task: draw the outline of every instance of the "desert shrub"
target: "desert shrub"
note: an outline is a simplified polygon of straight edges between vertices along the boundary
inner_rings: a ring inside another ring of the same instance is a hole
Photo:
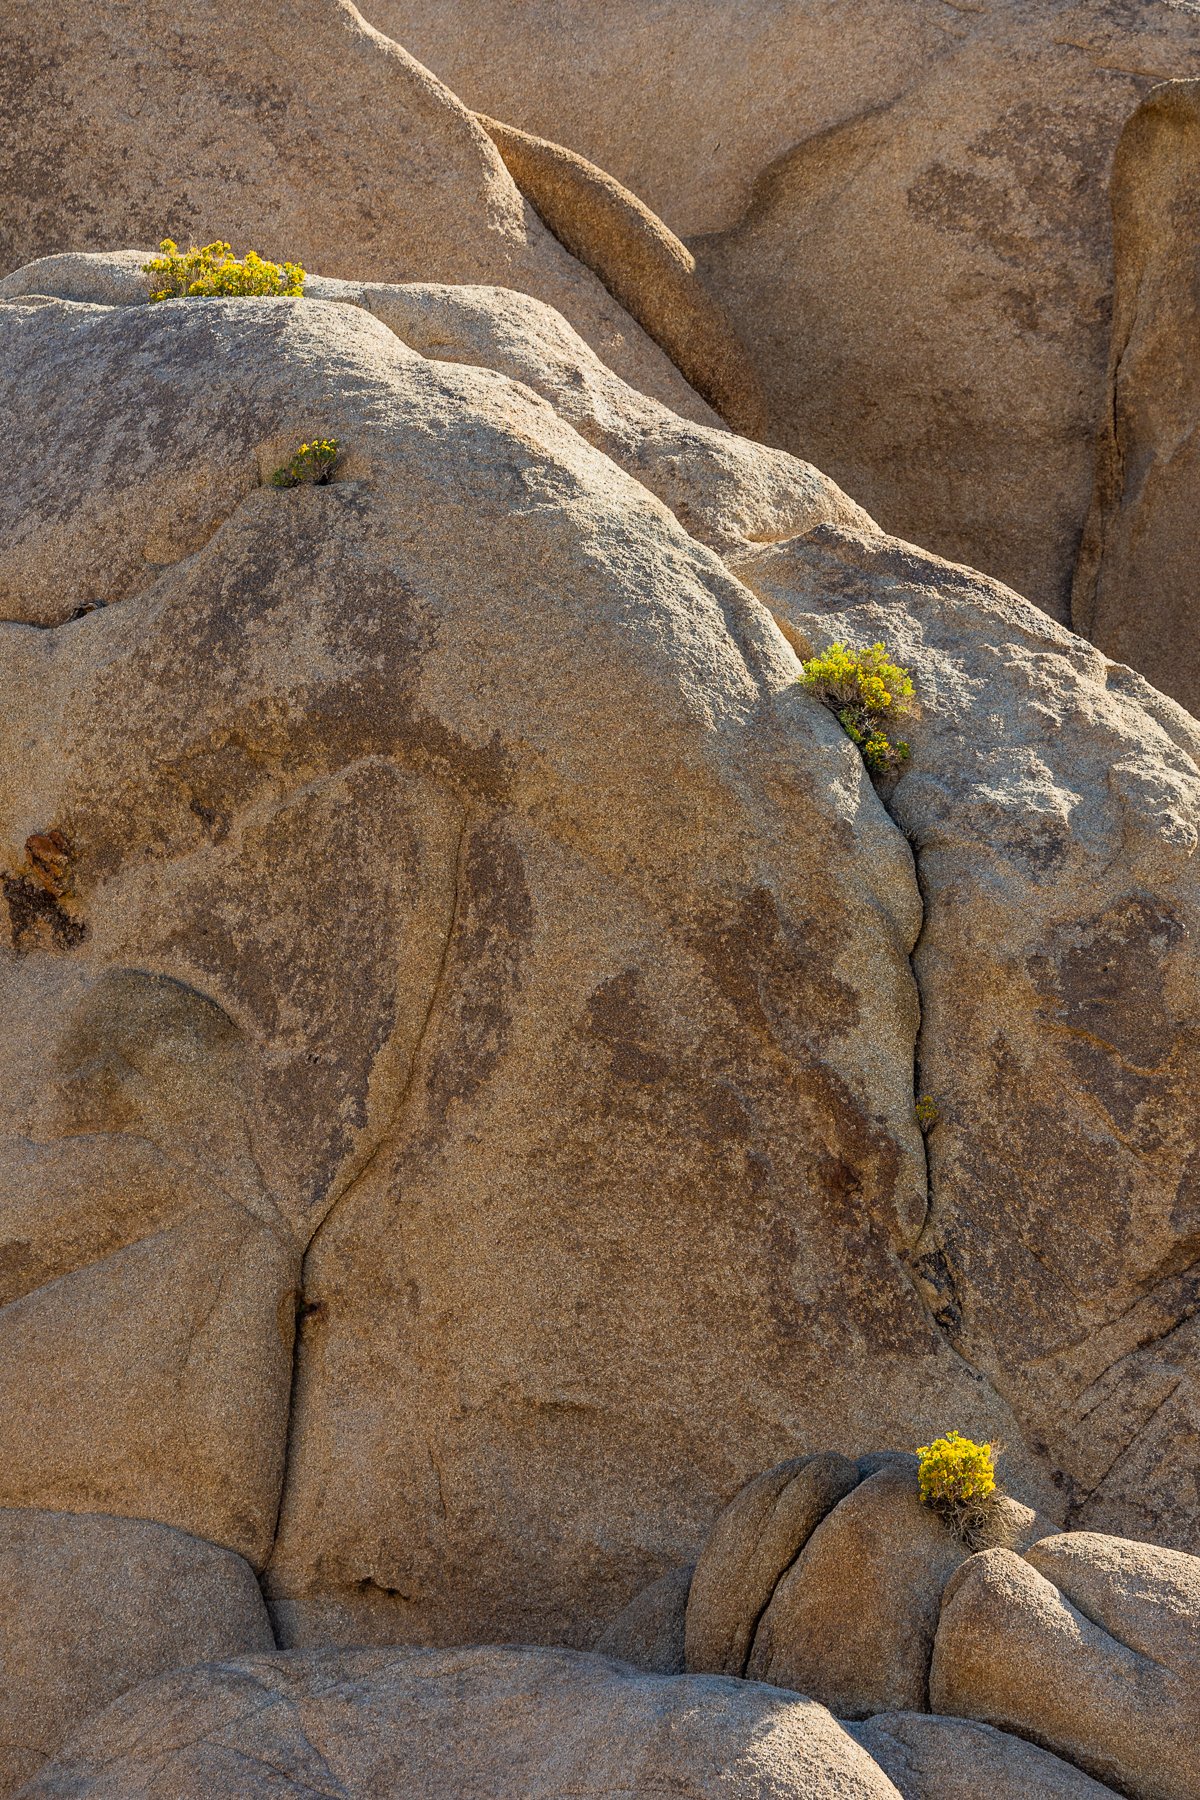
[[[908,758],[910,746],[902,740],[891,741],[882,727],[893,718],[912,711],[913,684],[907,671],[891,660],[884,644],[878,642],[863,651],[855,651],[836,641],[826,651],[803,662],[801,683],[834,712],[847,735],[856,744],[871,775],[882,775]]]
[[[317,439],[310,443],[301,444],[288,463],[276,469],[272,478],[273,485],[282,488],[290,488],[305,482],[321,486],[330,480],[339,450],[339,441],[334,439]]]
[[[923,1503],[932,1509],[967,1547],[976,1550],[1005,1542],[1005,1515],[995,1476],[996,1447],[989,1443],[976,1443],[954,1430],[917,1449],[919,1494]]]
[[[925,1094],[917,1098],[914,1109],[917,1124],[924,1134],[928,1134],[938,1122],[940,1114],[936,1100],[931,1095]]]
[[[177,297],[301,296],[306,273],[300,265],[286,261],[281,265],[266,260],[250,249],[240,261],[232,255],[230,244],[219,242],[181,252],[173,241],[165,238],[159,246],[163,254],[142,266],[150,282],[150,301],[155,302]]]

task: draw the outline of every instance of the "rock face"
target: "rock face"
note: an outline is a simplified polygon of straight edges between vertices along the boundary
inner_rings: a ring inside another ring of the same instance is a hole
[[[785,1462],[748,1482],[721,1515],[706,1542],[691,1583],[686,1622],[686,1664],[691,1670],[745,1676],[756,1629],[782,1576],[790,1568],[821,1520],[862,1479],[858,1464],[843,1456],[826,1453]]]
[[[437,0],[369,0],[369,16],[440,73],[467,103],[588,156],[641,196],[696,253],[703,276],[733,317],[765,383],[770,438],[827,469],[891,531],[1000,577],[1065,621],[1077,546],[1092,490],[1092,439],[1104,416],[1111,274],[1106,185],[1124,121],[1157,80],[1200,75],[1200,31],[1192,0],[1020,0],[992,8],[926,0],[867,0],[850,8],[816,0],[737,8],[722,0],[666,0],[649,9],[636,0],[499,0],[485,11]]]
[[[724,555],[737,555],[762,542],[798,534],[830,519],[871,529],[870,517],[821,472],[787,454],[683,416],[614,375],[556,310],[528,295],[491,287],[422,283],[393,284],[337,281],[317,275],[306,280],[305,297],[345,302],[368,310],[413,349],[433,359],[487,368],[530,387],[567,423],[669,506],[690,534]],[[71,253],[45,258],[0,279],[0,299],[40,294],[99,304],[146,304],[149,287],[141,272],[146,256],[137,251],[111,254]],[[21,569],[22,592],[39,578],[36,567]],[[116,553],[113,536],[104,545],[106,560]],[[13,592],[9,607],[29,603]]]
[[[1195,354],[1200,304],[1200,82],[1176,82],[1156,88],[1127,124],[1117,152],[1112,185],[1115,292],[1107,403],[1101,415],[1095,491],[1075,580],[1072,623],[1112,657],[1129,662],[1194,712],[1200,711],[1200,641],[1197,634],[1196,517],[1200,496],[1200,469],[1196,433],[1200,410],[1200,381]]]
[[[915,1457],[890,1452],[857,1461],[825,1454],[782,1464],[747,1483],[718,1519],[698,1559],[687,1602],[684,1664],[690,1672],[723,1672],[810,1694],[847,1719],[893,1711],[929,1711],[929,1673],[944,1591],[971,1552],[919,1498]],[[1001,1495],[990,1528],[991,1541],[1022,1552],[1057,1529],[1008,1496]],[[650,1605],[652,1590],[627,1610],[632,1619]]]
[[[767,1676],[855,1714],[939,1707],[1022,1730],[1107,1780],[1104,1751],[928,1684],[973,1559],[916,1505],[910,1461],[871,1452],[959,1424],[1005,1444],[1009,1485],[1057,1518],[1196,1544],[1188,1459],[1194,1386],[1196,935],[1200,732],[1183,711],[994,583],[888,538],[823,475],[633,391],[543,301],[493,289],[312,280],[308,299],[144,303],[134,254],[51,258],[0,288],[0,400],[20,452],[3,495],[0,832],[9,941],[3,952],[3,1218],[1,1504],[125,1516],[200,1535],[261,1569],[279,1637],[290,1646],[525,1639],[608,1646],[652,1666]],[[884,637],[919,680],[912,760],[880,799],[835,720],[795,685],[798,649]],[[280,492],[271,473],[314,434],[343,446],[332,483]],[[1042,1582],[1044,1520],[1018,1506],[1005,1568]],[[205,1761],[125,1769],[131,1782],[216,1781]],[[914,1061],[940,1116],[924,1142],[914,1120]],[[90,1739],[68,1784],[117,1780]]]
[[[12,1794],[89,1715],[150,1676],[187,1664],[275,1647],[263,1599],[251,1569],[240,1557],[183,1534],[144,1521],[74,1516],[35,1510],[0,1510],[0,1795]]]
[[[1033,1739],[1139,1800],[1193,1800],[1197,1791],[1196,1720],[1200,1713],[1200,1558],[1089,1533],[1069,1533],[1036,1546],[1024,1559],[999,1549],[971,1558],[946,1593],[930,1679],[931,1698],[938,1711],[973,1716]]]
[[[611,1657],[652,1673],[683,1674],[687,1667],[685,1640],[687,1605],[694,1569],[688,1565],[667,1573],[636,1596],[606,1628],[593,1646],[597,1654]]]
[[[563,312],[608,362],[644,389],[698,419],[713,416],[664,355],[591,273],[562,248],[524,201],[482,126],[432,74],[366,23],[349,0],[287,0],[273,9],[268,27],[256,0],[153,0],[133,11],[121,0],[13,0],[0,17],[0,108],[8,123],[0,153],[0,274],[51,252],[221,239],[338,275],[387,280],[489,281],[534,294]]]
[[[697,279],[695,257],[640,200],[596,166],[563,147],[488,118],[480,119],[514,179],[558,240],[583,261],[669,355],[676,366],[731,426],[754,437],[766,427],[762,394],[726,314]]]
[[[928,1143],[932,1206],[914,1256],[932,1309],[972,1365],[987,1372],[1037,1442],[1052,1445],[1072,1523],[1198,1548],[1193,1468],[1197,1407],[1197,1255],[1200,1250],[1200,1151],[1192,1101],[1200,1076],[1197,945],[1200,727],[1180,708],[995,584],[883,537],[827,525],[735,562],[800,647],[885,639],[900,662],[919,670],[921,716],[904,727],[914,750],[887,802],[915,849],[925,917],[913,963],[923,1002],[915,1081],[938,1107]]]
[[[819,1699],[845,1720],[867,1721],[853,1731],[908,1800],[973,1800],[1030,1794],[1099,1795],[1114,1789],[1140,1800],[1195,1800],[1195,1722],[1200,1713],[1200,1557],[1091,1532],[1060,1532],[1003,1494],[996,1497],[987,1528],[993,1547],[971,1553],[957,1530],[919,1499],[913,1458],[894,1454],[861,1458],[847,1483],[836,1459],[822,1456],[782,1465],[749,1482],[716,1523],[692,1576],[684,1636],[686,1666],[692,1673],[723,1658],[738,1672]],[[613,1636],[665,1610],[662,1583],[628,1607]],[[668,1636],[643,1633],[635,1644],[643,1667],[674,1653]],[[779,1566],[768,1588],[763,1571]]]
[[[862,1481],[823,1518],[777,1584],[757,1626],[746,1672],[749,1678],[821,1696],[842,1716],[855,1718],[890,1710],[928,1710],[927,1675],[944,1585],[967,1554],[938,1519],[919,1503],[914,1468],[903,1462],[884,1467]]]
[[[717,1678],[659,1679],[610,1662],[559,1650],[500,1648],[438,1651],[404,1650],[317,1652],[240,1659],[153,1682],[106,1711],[22,1792],[22,1800],[276,1800],[334,1793],[355,1800],[404,1795],[407,1800],[608,1800],[612,1795],[681,1795],[708,1800],[893,1800],[897,1791],[874,1761],[822,1707],[798,1696]]]
[[[1200,1668],[1200,724],[1109,651],[1200,701],[1193,612],[1200,81],[1151,86],[1200,65],[1200,0],[1016,0],[999,10],[928,0],[484,8],[379,0],[370,24],[348,0],[12,1],[0,21],[0,944],[0,1795],[78,1800],[329,1794],[475,1800],[1018,1800],[1196,1800]],[[802,656],[883,641],[916,682],[909,756],[875,785],[835,716],[798,682]],[[302,298],[148,301],[144,250],[166,233],[314,264]],[[912,1445],[951,1426],[1003,1445],[1004,1497],[971,1542],[920,1501]],[[338,440],[330,481],[277,481],[301,443]],[[1115,163],[1112,351],[1104,184],[1123,121]],[[875,518],[990,568],[986,576],[887,534]],[[452,73],[459,100],[378,25]],[[612,60],[652,42],[655,77]]]
[[[21,1503],[118,1506],[214,1536],[260,1561],[286,1455],[281,1517],[266,1579],[286,1639],[591,1639],[642,1584],[685,1560],[740,1478],[795,1444],[861,1446],[961,1418],[1014,1445],[1014,1468],[1044,1481],[1007,1407],[951,1352],[914,1291],[906,1257],[925,1220],[924,1153],[911,1114],[916,997],[907,957],[920,917],[909,852],[836,725],[793,687],[797,662],[763,608],[655,497],[507,375],[426,360],[360,307],[309,299],[110,307],[28,297],[2,305],[6,412],[25,442],[20,483],[9,486],[0,591],[24,623],[7,626],[3,840],[15,884],[31,837],[57,830],[68,843],[68,877],[46,903],[71,941],[32,933],[18,904],[3,978],[23,1070],[10,1086],[15,1153],[59,1160],[26,1286],[0,1322],[44,1366],[46,1337],[21,1335],[41,1307],[68,1342],[72,1291],[36,1259],[124,1285],[130,1418],[109,1446],[124,1486],[98,1499],[85,1459],[71,1494],[45,1473],[43,1376],[21,1414]],[[187,1362],[189,1404],[177,1418],[159,1397],[157,1365],[183,1354],[159,1315],[164,1292],[198,1330],[216,1289],[211,1349]],[[275,1254],[244,1284],[188,1259],[214,1208]],[[319,430],[346,446],[335,482],[286,494],[268,484],[290,447]],[[170,1191],[100,1173],[152,1155]],[[303,1251],[299,1349],[288,1410],[288,1350]],[[94,1253],[74,1245],[65,1222],[96,1213]],[[205,1458],[188,1466],[157,1436],[175,1429]],[[245,1435],[229,1447],[204,1424],[230,1416]],[[199,1519],[192,1500],[211,1483],[223,1509]],[[796,471],[811,523],[824,487]],[[121,1271],[157,1268],[144,1291]]]

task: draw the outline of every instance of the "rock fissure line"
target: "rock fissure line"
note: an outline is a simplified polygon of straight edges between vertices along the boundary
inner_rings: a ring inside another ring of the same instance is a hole
[[[1118,1465],[1133,1450],[1152,1421],[1183,1384],[1182,1374],[1141,1420],[1129,1438],[1121,1444],[1097,1479],[1084,1487],[1056,1461],[1052,1470],[1066,1485],[1069,1496],[1063,1517],[1068,1528]],[[914,872],[922,904],[921,925],[908,958],[921,1003],[921,1016],[914,1044],[914,1103],[922,1091],[920,1048],[925,1019],[924,996],[917,967],[917,956],[929,919],[929,904],[922,876],[920,842],[904,832],[913,853]],[[1015,1421],[1025,1431],[1021,1409],[994,1377],[978,1367],[963,1350],[954,1330],[937,1316],[927,1302],[918,1273],[913,1271],[912,1285],[919,1302],[949,1348],[976,1376],[1011,1407]],[[1087,1392],[1121,1364],[1151,1345],[1168,1339],[1200,1309],[1200,1297],[1193,1306],[1173,1322],[1169,1329],[1125,1349],[1079,1392]],[[928,1143],[922,1133],[925,1153],[927,1192],[927,1215],[913,1247],[914,1257],[934,1215],[936,1200]],[[1022,1232],[1018,1241],[1029,1257],[1057,1281],[1063,1280],[1062,1272],[1051,1265]],[[938,1245],[938,1254],[958,1310],[957,1285],[944,1245]],[[1082,1417],[1087,1417],[1110,1396],[1101,1394]],[[1151,1289],[1135,1300],[1127,1312],[1144,1303],[1155,1291]],[[1074,1030],[1070,1034],[1096,1042],[1089,1033]],[[890,816],[894,818],[890,804],[883,802]],[[1063,1354],[1055,1350],[1050,1356]]]
[[[929,918],[929,903],[922,874],[918,843],[905,831],[885,800],[885,809],[904,836],[911,852],[914,876],[921,907],[921,917],[917,933],[906,957],[918,998],[919,1013],[917,1027],[913,1042],[913,1065],[912,1080],[914,1115],[923,1090],[921,1060],[921,1042],[925,1024],[924,998],[917,968],[917,958]],[[932,1175],[927,1135],[920,1131],[925,1172],[925,1186],[926,1206],[925,1213],[911,1248],[915,1251],[929,1222],[933,1207]]]
[[[958,1359],[976,1380],[986,1386],[1001,1400],[1011,1404],[991,1376],[966,1354],[952,1329],[933,1310],[924,1292],[919,1267],[921,1242],[933,1218],[935,1203],[932,1169],[926,1132],[920,1131],[925,1172],[926,1202],[925,1216],[912,1244],[907,1247],[904,1263],[911,1290],[919,1306],[952,1355]],[[909,845],[921,907],[920,925],[907,957],[919,1004],[919,1020],[913,1044],[913,1108],[923,1091],[921,1075],[921,1042],[925,1024],[926,1009],[917,963],[918,953],[930,918],[930,905],[922,875],[920,842],[901,825],[888,801],[880,797],[881,804]],[[962,1314],[953,1272],[943,1246],[938,1246],[940,1259],[950,1285],[955,1310]]]
[[[381,1129],[379,1139],[361,1167],[341,1191],[334,1194],[311,1232],[305,1247],[305,1257],[309,1254],[333,1213],[365,1179],[381,1153],[392,1141],[415,1084],[419,1064],[427,1036],[445,985],[452,943],[456,931],[462,896],[464,855],[474,808],[469,803],[464,810],[455,852],[452,892],[447,925],[427,1007],[415,1038],[406,1076],[388,1121]]]
[[[1129,1439],[1122,1444],[1090,1486],[1082,1487],[1071,1481],[1072,1495],[1066,1513],[1068,1528],[1080,1511],[1103,1486],[1122,1459],[1134,1449],[1154,1419],[1172,1399],[1185,1380],[1185,1376],[1181,1374],[1167,1391],[1145,1415]]]
[[[1133,333],[1132,317],[1119,347],[1114,344],[1105,378],[1107,390],[1099,417],[1107,421],[1107,442],[1102,439],[1099,426],[1096,433],[1094,488],[1088,513],[1079,531],[1070,590],[1070,623],[1074,629],[1089,639],[1094,636],[1101,572],[1104,564],[1109,520],[1114,514],[1114,504],[1124,487],[1124,454],[1121,442],[1118,396],[1120,371]]]
[[[320,1236],[335,1211],[356,1191],[375,1167],[385,1149],[392,1145],[420,1072],[425,1044],[445,988],[462,903],[466,849],[475,809],[470,802],[464,808],[454,855],[451,895],[442,947],[428,1002],[413,1047],[406,1075],[390,1116],[361,1169],[331,1201],[310,1234],[302,1256],[299,1288],[296,1295],[296,1330],[292,1346],[291,1379],[284,1435],[284,1454],[279,1496],[272,1533],[272,1545],[263,1569],[270,1567],[282,1515],[293,1461],[293,1439],[297,1414],[301,1359],[300,1323],[306,1315],[309,1259]]]

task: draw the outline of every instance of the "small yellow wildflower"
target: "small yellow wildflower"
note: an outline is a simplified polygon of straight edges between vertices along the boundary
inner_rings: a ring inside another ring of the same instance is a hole
[[[917,1123],[922,1132],[927,1134],[939,1121],[940,1111],[936,1101],[931,1095],[923,1094],[916,1100],[914,1110]]]
[[[340,447],[337,439],[316,439],[309,443],[302,443],[288,463],[277,468],[272,478],[273,486],[289,489],[306,481],[316,485],[324,485],[330,480]]]

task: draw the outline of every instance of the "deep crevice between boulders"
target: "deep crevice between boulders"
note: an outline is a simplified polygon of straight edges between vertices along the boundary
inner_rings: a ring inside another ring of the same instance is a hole
[[[978,1380],[998,1393],[988,1374],[973,1363],[962,1347],[959,1330],[963,1312],[956,1294],[952,1269],[942,1247],[921,1247],[934,1220],[935,1200],[933,1170],[926,1131],[920,1130],[925,1174],[926,1211],[920,1230],[905,1251],[904,1262],[916,1300],[950,1350]],[[925,1027],[925,1005],[918,965],[919,952],[930,918],[930,904],[922,872],[920,840],[898,820],[890,802],[903,777],[890,781],[886,796],[875,786],[881,805],[909,845],[921,907],[921,922],[907,959],[918,998],[919,1018],[913,1045],[912,1089],[914,1118],[919,1097],[923,1094],[922,1039]]]

